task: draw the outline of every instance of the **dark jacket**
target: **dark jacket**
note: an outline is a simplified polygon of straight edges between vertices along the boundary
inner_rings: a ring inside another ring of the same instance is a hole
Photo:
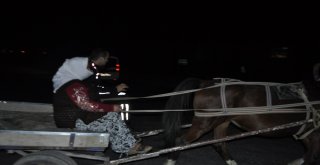
[[[113,104],[108,104],[102,103],[95,99],[94,95],[90,91],[89,85],[83,81],[77,80],[72,80],[62,86],[58,89],[54,95],[53,100],[54,118],[57,128],[75,128],[75,121],[79,118],[87,124],[105,115],[109,112],[113,110]]]

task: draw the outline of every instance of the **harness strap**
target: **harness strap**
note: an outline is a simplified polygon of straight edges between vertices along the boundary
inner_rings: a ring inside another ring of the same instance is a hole
[[[117,101],[126,100],[145,99],[149,99],[165,97],[173,96],[183,94],[192,93],[203,90],[208,89],[215,88],[219,87],[223,85],[264,85],[269,84],[269,86],[285,86],[298,84],[300,83],[291,83],[287,84],[281,83],[263,82],[245,82],[233,79],[226,79],[230,81],[225,81],[225,84],[221,84],[221,83],[206,87],[202,88],[193,89],[189,90],[179,91],[166,93],[154,95],[142,97],[124,97],[118,98],[120,97],[110,98],[105,98],[100,100],[103,101]],[[221,77],[220,79],[222,79]]]
[[[225,90],[226,86],[225,84],[225,80],[223,77],[221,80],[220,95],[222,108],[224,113],[227,113],[227,106],[226,97]]]
[[[268,82],[265,86],[266,92],[266,104],[268,108],[269,111],[272,111],[273,107],[272,109],[272,103],[271,92],[269,83]]]

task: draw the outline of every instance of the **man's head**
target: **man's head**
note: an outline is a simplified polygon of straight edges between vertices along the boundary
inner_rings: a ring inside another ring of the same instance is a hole
[[[110,53],[106,50],[99,48],[94,50],[93,50],[89,58],[89,62],[94,64],[95,65],[99,67],[101,67],[105,66],[108,61],[109,57],[110,57]]]

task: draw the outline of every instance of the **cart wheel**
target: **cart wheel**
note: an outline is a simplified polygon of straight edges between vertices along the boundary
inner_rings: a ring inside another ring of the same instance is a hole
[[[40,151],[38,152],[32,153],[25,156],[21,158],[13,164],[16,165],[77,165],[77,164],[74,160],[58,151]]]

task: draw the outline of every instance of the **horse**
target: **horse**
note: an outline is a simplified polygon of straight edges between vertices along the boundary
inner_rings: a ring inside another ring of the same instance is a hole
[[[245,131],[253,131],[277,126],[288,123],[304,120],[313,115],[308,115],[305,110],[303,113],[286,113],[283,111],[276,113],[265,114],[263,113],[256,113],[250,109],[244,114],[236,113],[244,109],[241,107],[256,107],[258,112],[259,107],[268,109],[272,106],[293,103],[303,99],[298,95],[289,99],[280,99],[279,92],[277,96],[276,89],[280,89],[279,86],[273,86],[268,83],[266,85],[259,83],[246,84],[245,82],[231,81],[224,83],[225,79],[219,79],[205,80],[197,78],[187,78],[176,87],[173,91],[195,91],[191,92],[187,92],[169,97],[165,106],[168,111],[164,113],[162,121],[165,132],[165,140],[168,148],[179,145],[186,145],[195,141],[208,132],[213,131],[214,139],[218,139],[226,137],[228,128],[231,123]],[[308,165],[315,164],[320,162],[320,131],[314,127],[312,123],[307,123],[300,127],[294,127],[261,134],[261,136],[272,137],[282,137],[295,135],[302,130],[302,126],[306,130],[314,129],[301,140],[307,150],[302,157],[290,163],[295,164],[304,164]],[[215,143],[214,147],[219,154],[228,165],[237,165],[237,163],[228,152],[227,142]],[[300,82],[298,86],[293,86],[289,85],[285,87],[296,89],[301,88],[303,92],[302,94],[306,93],[305,101],[312,101],[319,98],[310,98],[318,95],[319,90],[317,91],[304,83]],[[182,111],[172,111],[176,109],[191,109],[194,114],[192,116],[192,126],[185,131],[181,130],[183,115]],[[223,115],[205,116],[210,113],[205,109],[221,109],[222,113],[228,113],[228,108],[234,108],[232,112],[228,115]],[[169,154],[165,164],[175,164],[180,152],[178,151]],[[306,106],[299,105],[290,109],[294,111],[297,108],[307,109]],[[319,110],[319,104],[312,105],[308,108]],[[282,109],[272,109],[267,111],[277,112]],[[288,95],[293,92],[288,91],[283,93]]]

